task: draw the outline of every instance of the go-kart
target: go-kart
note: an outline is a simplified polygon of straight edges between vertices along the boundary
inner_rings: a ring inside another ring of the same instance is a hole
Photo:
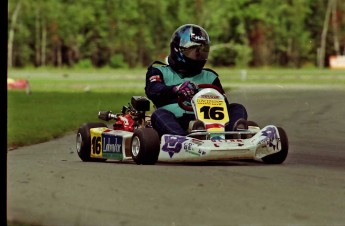
[[[244,160],[251,159],[270,164],[279,164],[285,161],[288,153],[288,138],[283,128],[271,125],[260,128],[254,121],[249,121],[248,128],[234,131],[226,131],[225,126],[229,121],[228,111],[226,105],[226,98],[215,86],[207,84],[200,84],[198,91],[189,102],[182,97],[178,99],[179,106],[185,110],[194,112],[196,120],[190,122],[187,136],[182,136],[170,134],[165,134],[160,137],[151,124],[150,116],[145,114],[150,110],[150,101],[144,96],[133,96],[127,106],[123,106],[121,113],[114,114],[110,111],[102,111],[98,112],[98,118],[105,121],[114,121],[111,129],[103,122],[86,123],[80,126],[76,138],[76,148],[81,161],[103,161],[110,160],[133,161],[137,164],[151,165],[160,162],[196,162],[222,160]]]

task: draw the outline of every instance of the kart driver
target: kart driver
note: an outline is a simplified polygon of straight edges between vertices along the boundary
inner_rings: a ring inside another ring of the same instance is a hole
[[[210,39],[208,33],[200,26],[193,24],[185,24],[176,29],[171,38],[170,45],[170,53],[168,57],[168,65],[158,61],[156,61],[148,67],[146,75],[146,82],[145,91],[148,98],[152,101],[156,108],[151,117],[151,122],[153,127],[161,137],[163,134],[188,135],[187,131],[190,121],[195,119],[194,113],[184,110],[178,106],[177,101],[179,94],[190,100],[197,91],[199,84],[211,84],[221,88],[223,96],[225,94],[217,73],[211,69],[203,68],[206,62],[209,54],[210,44]],[[226,131],[230,131],[247,128],[246,122],[247,118],[247,111],[243,105],[236,103],[227,104],[230,122],[225,127]]]

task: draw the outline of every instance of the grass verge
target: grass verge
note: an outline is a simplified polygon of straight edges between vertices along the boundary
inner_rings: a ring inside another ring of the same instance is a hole
[[[21,146],[43,142],[55,138],[59,137],[65,134],[69,131],[76,131],[83,122],[93,122],[102,121],[97,118],[99,111],[103,111],[110,110],[114,113],[120,113],[123,105],[127,105],[130,101],[132,95],[141,95],[144,93],[119,93],[97,92],[77,92],[73,93],[65,92],[34,92],[30,95],[26,95],[24,92],[16,91],[8,91],[8,106],[7,145],[8,149],[12,149]]]

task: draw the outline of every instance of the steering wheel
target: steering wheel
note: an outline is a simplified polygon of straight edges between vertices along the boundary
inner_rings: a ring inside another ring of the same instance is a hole
[[[179,95],[178,98],[178,104],[183,110],[188,111],[193,111],[193,110],[192,106],[185,105],[184,103],[185,99],[183,95]],[[218,92],[222,93],[223,91],[217,86],[210,84],[199,84],[198,87],[201,88],[212,88],[217,90]]]

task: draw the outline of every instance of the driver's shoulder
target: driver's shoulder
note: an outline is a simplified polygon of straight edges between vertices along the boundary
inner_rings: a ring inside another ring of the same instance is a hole
[[[154,62],[150,64],[148,68],[149,70],[153,68],[158,68],[156,69],[164,67],[169,67],[169,65],[160,61],[154,61]]]
[[[162,75],[171,74],[175,72],[171,69],[170,65],[167,64],[160,61],[154,61],[148,68],[149,71],[159,71]]]
[[[212,74],[218,77],[219,76],[217,72],[216,73],[213,69],[207,68],[203,68],[203,70],[205,73]]]
[[[163,68],[168,67],[168,65],[160,61],[155,61],[148,66],[146,75],[148,76],[157,75],[161,77],[162,77],[165,71],[164,71],[165,69]]]

